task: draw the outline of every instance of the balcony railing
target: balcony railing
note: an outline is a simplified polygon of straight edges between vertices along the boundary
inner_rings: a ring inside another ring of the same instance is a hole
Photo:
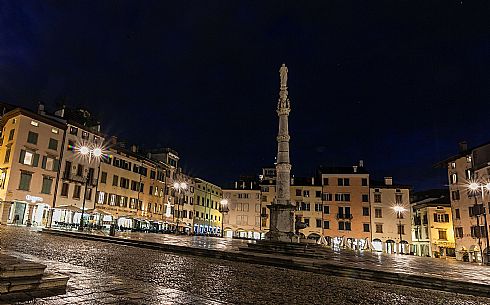
[[[62,178],[62,179],[75,182],[83,183],[83,184],[87,182],[86,181],[87,177],[85,177],[72,173],[64,172]],[[97,180],[96,178],[92,178],[88,177],[90,178],[88,182],[87,183],[90,186],[96,186],[97,184]]]
[[[352,219],[353,217],[353,215],[351,214],[343,214],[337,213],[336,216],[337,219]]]

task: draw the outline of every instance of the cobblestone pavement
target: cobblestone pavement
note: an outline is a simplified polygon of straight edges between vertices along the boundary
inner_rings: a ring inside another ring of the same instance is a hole
[[[68,274],[70,278],[66,295],[35,300],[18,304],[272,304],[452,304],[490,304],[490,299],[450,293],[329,276],[293,270],[217,260],[209,258],[186,256],[180,256],[159,251],[37,233],[26,228],[0,226],[0,244],[6,253],[20,256],[36,261],[47,263],[49,270]]]
[[[490,283],[490,267],[481,265],[461,262],[454,259],[439,259],[406,255],[391,255],[378,253],[364,252],[357,252],[343,249],[336,251],[333,250],[329,251],[331,262],[338,263],[359,267],[382,270],[397,273],[414,274],[432,276],[443,278],[448,278],[470,282],[486,284]],[[117,232],[116,237],[135,240],[142,240],[161,243],[226,251],[239,251],[239,247],[246,246],[247,242],[253,242],[255,241],[199,236],[178,236],[167,234],[141,233],[124,232]],[[99,232],[93,232],[93,234],[103,234]]]

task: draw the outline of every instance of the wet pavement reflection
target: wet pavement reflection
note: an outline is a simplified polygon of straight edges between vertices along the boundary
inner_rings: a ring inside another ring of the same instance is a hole
[[[48,262],[48,269],[70,275],[67,293],[61,296],[36,300],[28,304],[389,304],[490,304],[490,299],[441,292],[330,276],[280,268],[225,261],[211,258],[176,255],[153,250],[72,238],[39,233],[27,228],[0,226],[0,244],[4,252],[37,261]],[[245,241],[231,241],[231,246],[224,240],[218,239],[210,241],[199,237],[185,237],[187,242],[205,247],[233,249]],[[155,235],[155,238],[163,238],[176,243],[184,243],[179,237]],[[368,256],[375,263],[384,262],[384,258]],[[400,269],[408,262],[404,261],[397,264]],[[145,238],[145,236],[133,235],[129,238]]]

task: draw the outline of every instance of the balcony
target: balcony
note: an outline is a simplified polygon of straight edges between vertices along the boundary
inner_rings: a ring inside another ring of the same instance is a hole
[[[336,215],[336,219],[347,219],[349,220],[353,218],[353,215],[351,214],[343,214],[337,213]]]
[[[73,173],[64,172],[62,176],[63,181],[64,180],[67,180],[72,182],[85,183],[87,178]],[[92,178],[88,181],[87,185],[95,187],[97,184],[97,179],[93,178]]]

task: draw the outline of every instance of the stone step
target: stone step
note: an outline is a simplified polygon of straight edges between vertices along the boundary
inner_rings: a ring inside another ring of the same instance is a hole
[[[28,261],[4,254],[0,254],[0,280],[12,278],[29,277],[41,277],[46,269],[46,265],[41,264]]]
[[[41,277],[25,278],[27,277],[10,280],[4,281],[5,280],[0,281],[0,295],[5,296],[5,294],[21,292],[30,292],[34,291],[55,289],[56,290],[62,289],[66,289],[66,287],[69,277],[64,275],[48,273]]]

